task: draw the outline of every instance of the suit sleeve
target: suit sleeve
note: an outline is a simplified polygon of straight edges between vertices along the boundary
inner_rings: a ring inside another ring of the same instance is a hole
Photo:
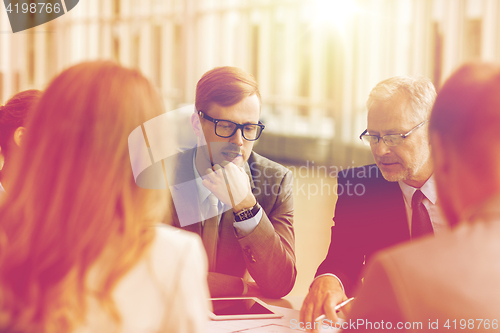
[[[369,216],[364,216],[366,210],[362,203],[363,196],[354,195],[354,189],[352,181],[349,178],[339,177],[337,186],[339,197],[335,208],[334,225],[331,229],[331,241],[327,256],[316,272],[316,276],[327,273],[335,274],[342,282],[347,296],[352,295],[354,287],[361,282],[361,272],[364,265],[363,243],[371,240],[362,238],[366,233],[364,229],[364,221]]]
[[[293,176],[291,172],[287,171],[281,181],[275,203],[269,213],[263,212],[262,217],[257,227],[248,235],[239,239],[248,271],[266,297],[279,298],[288,294],[293,287],[296,277],[296,269],[294,247],[293,214],[294,216],[292,185],[293,187]]]

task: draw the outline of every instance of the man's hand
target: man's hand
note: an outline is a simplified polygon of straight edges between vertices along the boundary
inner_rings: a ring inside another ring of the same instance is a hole
[[[233,211],[237,212],[245,208],[250,208],[254,206],[257,201],[251,191],[249,178],[244,169],[230,162],[220,164],[214,164],[213,169],[208,169],[202,183],[208,189],[221,201],[225,204],[233,207]]]
[[[311,322],[310,327],[315,327],[313,321],[320,315],[325,314],[327,319],[337,322],[339,320],[335,310],[336,305],[347,299],[338,279],[332,276],[326,275],[315,280],[310,289],[309,292],[304,301],[300,313],[300,320],[306,327],[308,322]],[[317,325],[317,326],[321,327],[321,325]]]

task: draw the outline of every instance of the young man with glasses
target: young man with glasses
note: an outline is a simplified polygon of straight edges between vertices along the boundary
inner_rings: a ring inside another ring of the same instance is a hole
[[[253,152],[253,146],[265,127],[260,121],[261,101],[257,83],[251,75],[235,67],[218,67],[204,74],[197,84],[195,110],[191,118],[191,124],[197,139],[197,146],[180,154],[166,162],[166,171],[175,209],[172,218],[174,225],[197,233],[202,237],[209,261],[208,283],[212,297],[251,295],[260,295],[278,298],[287,294],[294,285],[296,274],[294,247],[292,174],[288,169]]]
[[[360,139],[370,147],[376,164],[353,169],[338,177],[339,197],[336,206],[330,247],[326,258],[317,270],[316,277],[304,302],[301,311],[301,321],[310,322],[323,313],[329,318],[338,319],[333,307],[352,296],[355,286],[361,283],[363,267],[375,252],[398,243],[443,230],[448,227],[436,203],[437,196],[433,176],[433,166],[427,128],[428,119],[436,94],[434,87],[428,78],[395,77],[379,82],[371,92],[367,103],[368,115],[367,129],[361,134]],[[359,189],[356,193],[339,190],[350,185]]]

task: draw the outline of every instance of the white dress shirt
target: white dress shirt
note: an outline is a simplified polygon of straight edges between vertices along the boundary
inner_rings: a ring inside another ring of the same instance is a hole
[[[449,226],[440,209],[437,203],[437,196],[436,187],[433,174],[420,189],[425,196],[422,201],[429,215],[432,225],[435,234],[439,234],[445,231],[449,230]],[[399,185],[403,194],[407,216],[408,226],[411,234],[412,208],[411,206],[413,194],[419,189],[408,185],[402,181],[398,181]]]

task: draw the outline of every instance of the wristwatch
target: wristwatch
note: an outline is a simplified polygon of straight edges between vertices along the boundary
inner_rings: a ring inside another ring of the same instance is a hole
[[[236,222],[240,222],[251,218],[255,216],[261,208],[257,201],[257,203],[251,208],[246,208],[236,213],[234,213],[235,219]]]

